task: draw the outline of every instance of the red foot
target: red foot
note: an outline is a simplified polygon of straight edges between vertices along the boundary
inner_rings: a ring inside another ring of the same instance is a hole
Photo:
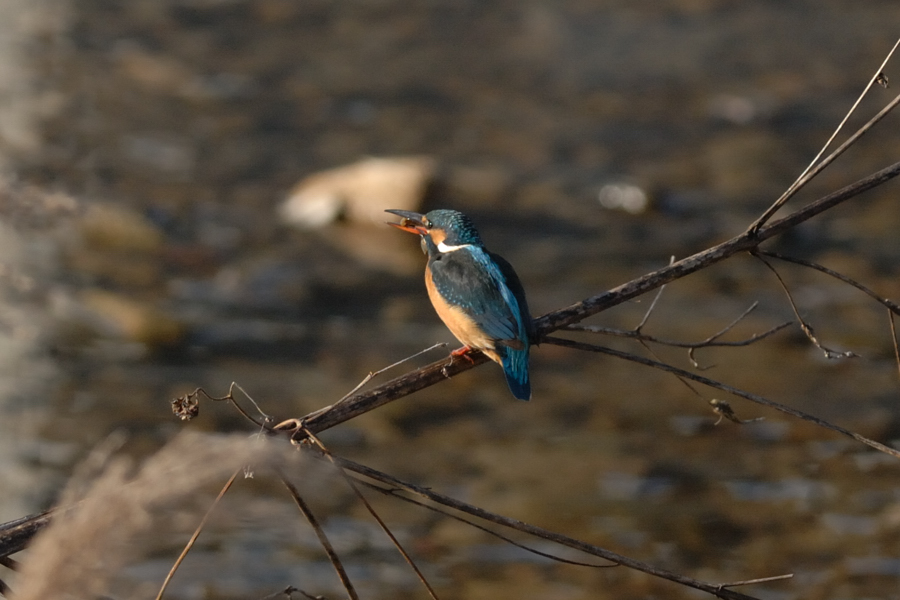
[[[467,345],[462,347],[455,350],[451,351],[450,355],[452,360],[462,357],[469,361],[469,362],[474,363],[474,361],[469,354],[473,349]]]

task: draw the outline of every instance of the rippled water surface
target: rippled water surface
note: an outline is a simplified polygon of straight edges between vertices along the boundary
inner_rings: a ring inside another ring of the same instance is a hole
[[[571,304],[740,233],[807,165],[894,44],[900,9],[894,2],[560,1],[351,2],[266,0],[7,1],[0,10],[0,163],[7,175],[0,190],[0,412],[0,515],[5,521],[49,505],[78,462],[113,432],[125,432],[123,452],[140,460],[182,430],[253,432],[225,404],[203,404],[200,419],[184,425],[172,418],[168,401],[199,386],[223,396],[235,380],[276,418],[300,416],[337,400],[371,372],[451,336],[432,313],[421,281],[422,259],[414,240],[381,225],[343,222],[307,232],[280,224],[276,210],[294,183],[309,174],[372,156],[421,155],[436,159],[436,176],[425,207],[455,207],[471,215],[489,246],[516,265],[536,316]],[[328,431],[322,439],[337,453],[490,510],[572,536],[672,571],[715,583],[794,573],[794,579],[740,588],[754,597],[775,599],[900,598],[900,463],[844,436],[638,365],[544,344],[532,353],[533,402],[513,401],[495,365],[485,365]],[[885,308],[844,284],[798,266],[777,265],[801,312],[825,345],[860,357],[827,361],[794,325],[754,345],[698,350],[702,374],[810,413],[891,446],[900,440],[897,369]],[[370,497],[443,598],[694,598],[685,588],[621,568],[593,569],[551,563],[449,519],[384,498]],[[173,586],[172,598],[258,598],[290,585],[331,598],[343,593],[315,538],[277,482],[260,477],[237,483]],[[723,329],[755,301],[760,306],[725,337],[738,341],[795,318],[776,277],[756,259],[742,255],[668,286],[643,331],[663,339],[697,342]],[[888,184],[815,219],[766,247],[838,269],[890,298],[899,298],[896,184]],[[336,479],[322,473],[304,482],[311,502],[365,598],[426,598],[425,592],[353,495]],[[215,493],[216,485],[144,541],[149,554],[121,574],[123,583],[152,594]],[[796,206],[897,161],[896,118],[889,117],[801,194]],[[642,298],[592,318],[591,323],[627,329],[640,323],[653,299]],[[875,86],[848,127],[858,126],[896,93]],[[652,345],[655,357],[692,370],[685,350]],[[708,400],[727,399],[745,425],[716,419]],[[648,201],[634,213],[610,207],[624,191]],[[597,336],[599,342],[651,357],[637,342]],[[443,357],[438,349],[375,381]],[[531,540],[532,546],[570,558],[574,554]]]

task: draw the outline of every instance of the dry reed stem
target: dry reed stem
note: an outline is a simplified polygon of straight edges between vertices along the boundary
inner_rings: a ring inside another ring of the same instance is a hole
[[[134,538],[154,526],[153,512],[183,505],[185,498],[199,491],[208,484],[222,480],[242,465],[252,462],[260,466],[281,462],[286,457],[282,449],[242,436],[217,436],[186,434],[177,437],[136,469],[130,459],[104,456],[90,467],[97,474],[90,480],[75,478],[62,496],[61,505],[71,507],[55,514],[52,523],[34,539],[18,578],[17,600],[43,600],[47,598],[97,597],[104,595],[114,576],[137,552]]]

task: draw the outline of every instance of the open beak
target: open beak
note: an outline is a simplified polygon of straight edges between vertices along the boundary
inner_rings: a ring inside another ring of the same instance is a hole
[[[426,234],[428,230],[425,224],[425,219],[424,215],[415,212],[395,209],[389,209],[384,212],[392,213],[402,218],[400,223],[387,222],[387,224],[407,232],[422,235]]]

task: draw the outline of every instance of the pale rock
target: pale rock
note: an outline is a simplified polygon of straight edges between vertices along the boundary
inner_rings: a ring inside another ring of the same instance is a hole
[[[435,173],[436,161],[430,157],[409,157],[367,158],[352,164],[316,173],[305,178],[296,185],[280,208],[280,216],[286,223],[303,228],[317,228],[322,227],[340,218],[355,222],[382,225],[385,220],[384,210],[389,209],[418,210]]]

